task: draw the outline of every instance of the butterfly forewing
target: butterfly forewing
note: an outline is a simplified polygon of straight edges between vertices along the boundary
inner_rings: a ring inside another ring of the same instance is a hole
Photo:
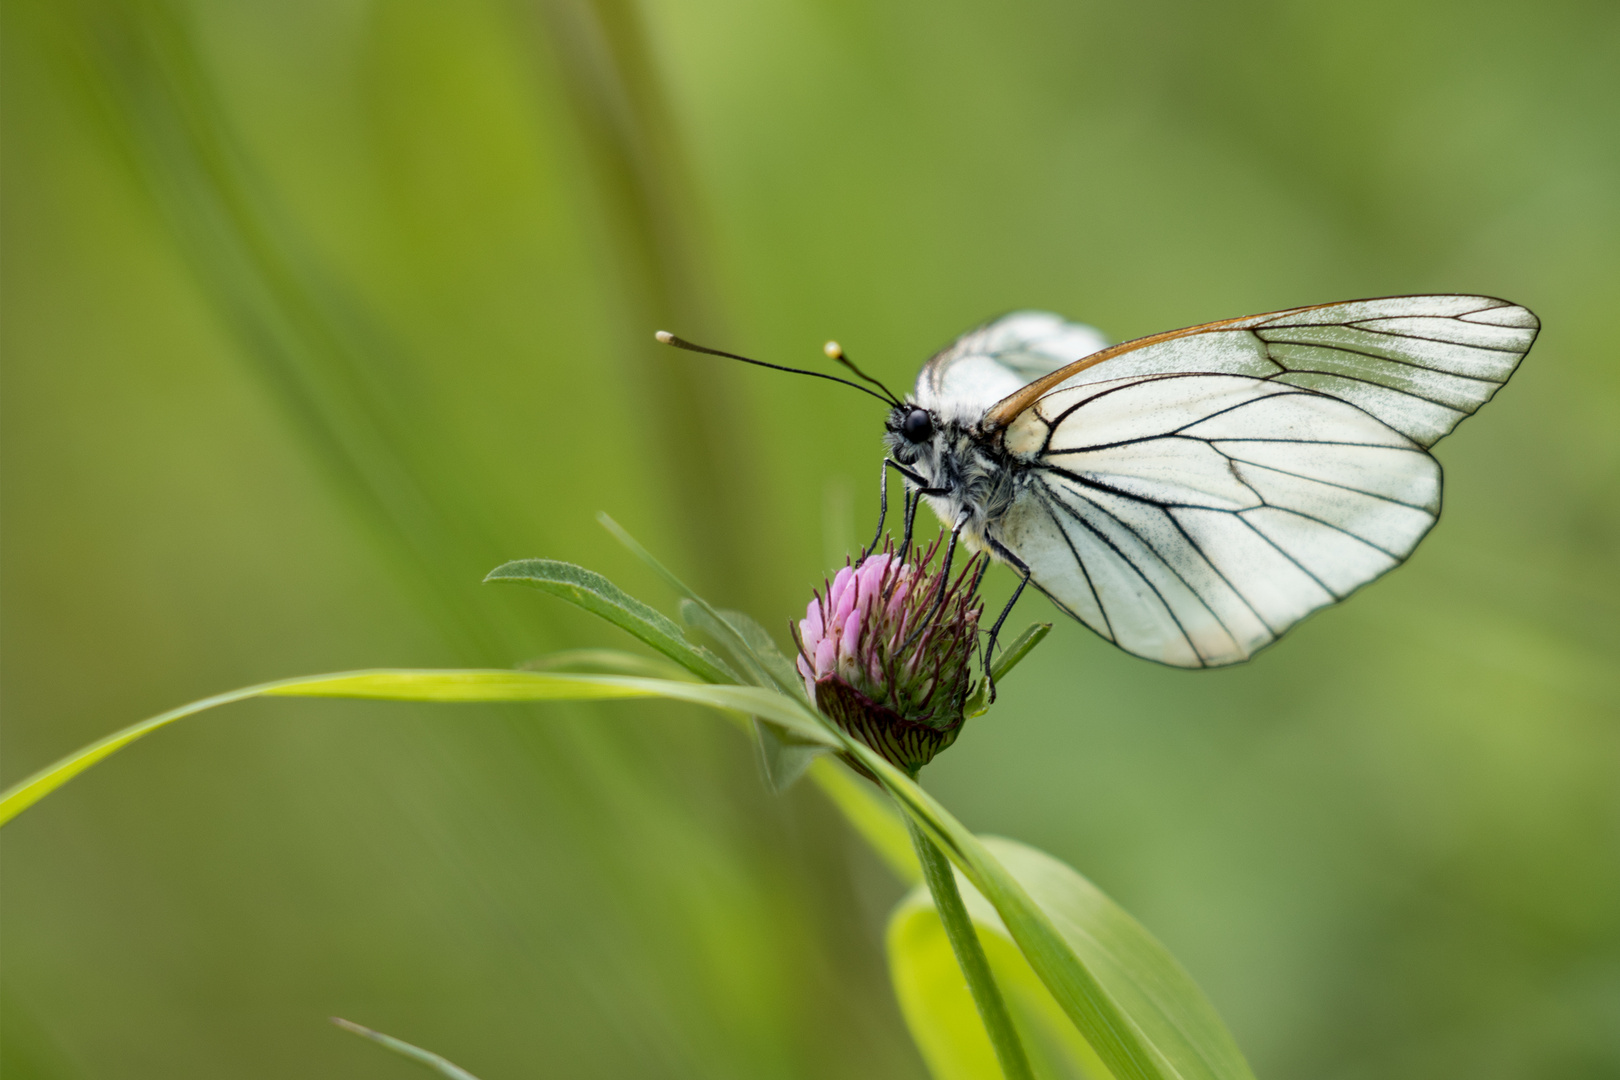
[[[1039,398],[1056,389],[1118,379],[1174,373],[1211,372],[1239,374],[1296,385],[1349,400],[1426,447],[1434,443],[1491,396],[1507,378],[1533,342],[1540,324],[1527,309],[1490,297],[1445,295],[1386,298],[1296,309],[1207,324],[1114,346],[1074,361],[1002,400],[986,414],[994,426],[1007,424]]]

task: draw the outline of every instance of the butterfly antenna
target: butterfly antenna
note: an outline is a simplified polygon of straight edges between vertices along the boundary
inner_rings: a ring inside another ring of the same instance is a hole
[[[825,345],[823,351],[831,359],[841,364],[862,380],[879,388],[891,404],[898,406],[902,404],[887,386],[877,379],[866,374],[849,359],[837,341],[828,341]]]
[[[663,344],[688,351],[736,360],[753,365],[790,373],[805,375],[839,383],[851,387],[878,399],[888,405],[899,404],[892,399],[892,395],[885,397],[858,383],[829,374],[769,363],[728,352],[709,348],[692,343],[666,331],[658,331],[655,335],[656,340]]]

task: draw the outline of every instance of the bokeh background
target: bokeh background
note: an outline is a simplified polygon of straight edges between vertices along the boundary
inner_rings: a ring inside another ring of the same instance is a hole
[[[963,328],[1013,307],[1049,307],[1121,337],[1293,305],[1391,293],[1476,290],[1526,303],[1544,319],[1541,341],[1499,398],[1438,449],[1449,476],[1444,520],[1409,564],[1240,669],[1189,674],[1134,660],[1065,623],[924,779],[972,827],[1041,845],[1091,876],[1165,940],[1206,988],[1263,1078],[1620,1077],[1620,105],[1620,7],[1604,1],[1363,0],[1357,4],[658,0],[9,0],[4,6],[4,781],[117,727],[205,694],[277,676],[371,665],[509,665],[556,647],[625,642],[544,596],[478,584],[502,560],[540,554],[585,562],[669,609],[671,597],[592,523],[606,509],[711,594],[778,629],[873,521],[879,446],[875,403],[837,388],[656,348],[655,327],[780,361],[815,363],[827,337],[895,384]],[[766,795],[744,741],[700,712],[669,706],[486,708],[282,702],[246,704],[169,729],[85,776],[5,830],[3,1053],[7,1077],[397,1077],[415,1068],[326,1025],[337,1013],[432,1047],[489,1080],[520,1077],[921,1077],[881,961],[881,926],[900,890],[811,790]]]

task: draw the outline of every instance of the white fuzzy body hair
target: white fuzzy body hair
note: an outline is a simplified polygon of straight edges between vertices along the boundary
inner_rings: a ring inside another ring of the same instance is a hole
[[[988,543],[995,522],[1004,515],[1018,494],[1023,464],[978,435],[976,426],[984,411],[968,405],[970,416],[960,415],[963,410],[951,409],[944,413],[930,409],[934,428],[931,439],[915,444],[900,433],[899,423],[911,410],[925,406],[909,403],[893,411],[884,440],[892,457],[925,479],[929,489],[948,489],[946,494],[929,494],[922,496],[948,530],[961,526],[961,538],[972,551],[987,551],[997,556],[996,545]]]

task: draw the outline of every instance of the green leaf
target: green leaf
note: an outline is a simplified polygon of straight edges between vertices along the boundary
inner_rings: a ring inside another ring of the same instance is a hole
[[[1053,627],[1052,623],[1035,623],[1026,628],[1004,650],[1000,658],[992,664],[992,675],[997,680],[1003,678],[1049,634]]]
[[[743,612],[723,608],[719,614],[748,647],[755,661],[763,667],[778,688],[808,703],[803,678],[793,662],[778,649],[775,641],[764,627]]]
[[[548,559],[526,559],[506,563],[490,572],[485,582],[524,584],[557,596],[620,627],[706,681],[713,683],[735,683],[741,681],[720,659],[708,651],[687,641],[678,626],[666,616],[624,592],[602,575],[574,564]]]
[[[802,679],[760,625],[742,612],[724,610],[717,613],[727,626],[721,627],[709,608],[689,598],[683,598],[679,605],[684,622],[706,632],[720,644],[738,667],[747,672],[756,685],[784,691],[809,706]],[[767,786],[776,794],[785,791],[800,779],[815,758],[826,751],[824,746],[807,744],[786,735],[774,727],[756,723],[755,731],[760,763]]]
[[[1002,989],[997,984],[976,927],[964,901],[958,873],[945,856],[913,819],[906,820],[927,888],[953,954],[966,983],[1005,1080],[1035,1080],[1031,1061]]]
[[[301,677],[251,686],[191,703],[120,730],[41,770],[0,794],[0,825],[7,822],[76,775],[133,742],[174,721],[228,703],[263,696],[331,697],[430,702],[498,702],[662,698],[706,705],[726,712],[753,715],[779,726],[801,740],[836,746],[836,737],[818,715],[786,696],[761,688],[622,676],[492,670],[391,670],[383,669]]]
[[[1179,1076],[1250,1076],[1245,1063],[1215,1011],[1187,973],[1151,934],[1078,872],[1043,852],[1010,840],[985,837],[982,844],[1053,921],[1068,945]],[[891,968],[905,1017],[937,1078],[980,1075],[935,1063],[948,1049],[965,1061],[993,1060],[989,1043],[961,981],[927,981],[926,976],[951,962],[950,949],[927,889],[918,889],[901,902],[891,918],[888,939]],[[1107,1069],[1020,952],[995,908],[964,877],[958,884],[1038,1075],[1107,1077]]]
[[[802,678],[761,626],[744,613],[728,610],[713,613],[708,606],[689,598],[683,598],[679,604],[683,622],[707,633],[721,645],[739,669],[743,670],[756,685],[781,690],[809,705]],[[801,777],[815,758],[826,750],[824,746],[807,744],[787,736],[775,727],[756,724],[755,731],[761,766],[767,786],[774,792],[784,792]]]
[[[963,977],[928,887],[918,886],[893,910],[886,935],[891,977],[902,1014],[935,1080],[1001,1080],[1002,1075],[991,1043]],[[1109,1080],[1110,1074],[1029,965],[987,903],[959,876],[958,882],[996,982],[1004,998],[1033,1071],[1037,1078]]]
[[[597,519],[622,544],[661,576],[681,597],[680,610],[684,622],[709,634],[727,653],[749,681],[760,687],[772,687],[812,708],[795,668],[780,652],[765,629],[742,612],[717,610],[645,549],[607,514],[601,513]],[[777,731],[759,727],[756,743],[767,785],[777,792],[785,790],[803,774],[820,751]]]
[[[1027,884],[996,856],[1015,854],[1001,841],[994,852],[911,780],[868,747],[835,730],[846,753],[875,775],[904,811],[918,822],[994,908],[1007,932],[1061,1008],[1117,1080],[1252,1080],[1252,1073],[1213,1010],[1196,987],[1155,941],[1119,911],[1122,922],[1108,913],[1078,875],[1052,860],[1041,864],[1020,856],[1013,860]],[[1133,966],[1144,965],[1140,977]]]
[[[1252,1079],[1251,1071],[1217,1013],[1190,976],[1156,938],[1080,873],[1047,853],[1009,839],[987,837],[982,842],[1058,928],[1067,944],[1181,1077],[1202,1076]],[[967,904],[981,906],[974,916],[990,923],[995,913],[980,896],[968,895]]]
[[[826,753],[828,748],[824,745],[808,743],[787,737],[779,728],[764,723],[755,718],[754,732],[760,755],[761,768],[767,785],[773,792],[779,794],[787,790],[805,774],[817,757]]]
[[[1019,634],[991,666],[992,678],[998,684],[1029,652],[1045,638],[1052,628],[1052,623],[1033,623]],[[964,715],[969,719],[986,713],[989,707],[987,686],[981,682],[964,705]]]
[[[339,1017],[331,1017],[332,1024],[376,1043],[398,1054],[426,1065],[450,1080],[478,1080],[475,1076],[441,1056],[388,1035]]]
[[[719,644],[742,674],[741,680],[756,686],[777,688],[772,675],[738,632],[715,611],[704,604],[689,598],[679,600],[679,609],[683,622],[688,626],[705,633]]]
[[[604,511],[597,515],[598,522],[624,546],[658,574],[674,590],[702,610],[709,618],[709,627],[725,642],[729,652],[749,654],[753,651],[747,639],[704,599],[658,560]]]

